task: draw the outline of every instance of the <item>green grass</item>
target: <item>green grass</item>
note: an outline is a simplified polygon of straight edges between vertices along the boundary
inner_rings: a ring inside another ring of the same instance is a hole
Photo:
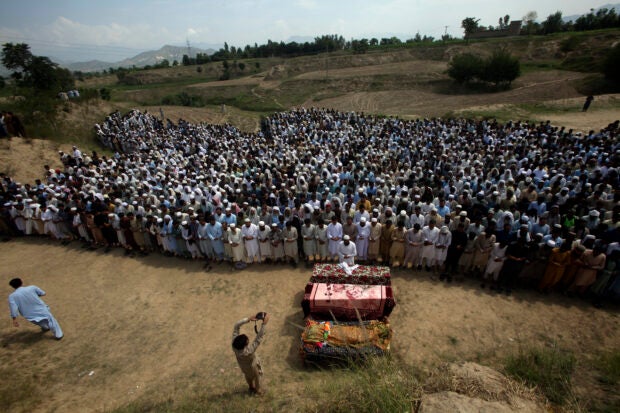
[[[218,76],[208,76],[204,75],[202,76],[185,77],[177,80],[172,78],[162,78],[161,82],[148,83],[136,85],[117,84],[117,83],[109,85],[108,88],[117,91],[123,91],[146,90],[165,88],[177,88],[202,83],[216,81]]]
[[[599,381],[603,384],[613,386],[620,384],[620,350],[615,350],[615,351],[603,354],[599,358],[595,363],[595,367],[599,373]]]
[[[310,368],[301,371],[294,385],[299,387],[300,394],[292,401],[293,394],[287,396],[268,389],[267,394],[259,398],[249,396],[246,392],[241,373],[226,378],[228,389],[209,389],[201,385],[195,385],[196,380],[203,380],[206,373],[202,372],[182,378],[175,386],[185,387],[185,380],[194,384],[188,384],[190,391],[172,392],[169,397],[165,394],[149,395],[114,410],[109,413],[167,412],[175,413],[278,411],[323,412],[354,412],[364,413],[387,412],[414,412],[418,405],[422,394],[421,374],[413,368],[404,366],[401,362],[389,357],[371,358],[362,363],[347,363],[343,366],[334,367]],[[279,379],[273,376],[270,383],[274,383]]]
[[[361,365],[352,364],[346,370],[336,372],[339,379],[334,381],[330,380],[328,385],[313,387],[313,392],[317,392],[314,398],[316,404],[311,411],[349,412],[353,411],[362,413],[367,412],[397,412],[414,411],[419,402],[422,392],[422,383],[419,373],[412,368],[403,365],[393,358],[371,358]]]
[[[561,405],[572,395],[571,384],[571,377],[575,364],[575,358],[572,353],[560,349],[555,346],[551,348],[530,348],[520,350],[518,354],[507,358],[504,367],[507,374],[526,383],[527,385],[537,387],[546,396],[548,400],[556,404]]]

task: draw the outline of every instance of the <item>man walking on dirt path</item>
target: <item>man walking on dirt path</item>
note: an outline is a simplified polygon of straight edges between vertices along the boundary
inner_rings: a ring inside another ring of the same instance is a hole
[[[592,101],[594,100],[594,97],[592,95],[588,95],[585,102],[584,103],[582,110],[582,112],[586,112],[590,106]]]
[[[9,303],[10,313],[15,327],[20,327],[17,318],[20,314],[30,322],[39,326],[43,332],[50,331],[53,333],[56,340],[60,340],[64,337],[61,327],[50,311],[48,306],[40,297],[45,295],[45,292],[36,286],[23,286],[23,281],[19,278],[14,278],[9,283],[15,290],[9,297]]]
[[[255,316],[243,318],[235,323],[233,334],[232,346],[239,365],[244,374],[249,387],[249,391],[254,394],[262,395],[264,391],[261,384],[263,372],[261,362],[256,352],[258,347],[264,338],[265,334],[265,327],[269,320],[269,314],[264,313],[260,313]],[[249,338],[244,334],[240,334],[239,331],[241,326],[251,321],[257,321],[262,319],[262,325],[257,331],[257,335],[253,342],[249,345]]]

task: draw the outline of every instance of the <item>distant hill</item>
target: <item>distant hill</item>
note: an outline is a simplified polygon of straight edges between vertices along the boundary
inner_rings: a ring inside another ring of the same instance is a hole
[[[181,62],[183,55],[187,53],[187,47],[166,45],[157,50],[143,52],[133,57],[117,62],[106,62],[98,60],[93,60],[85,62],[79,62],[64,64],[60,65],[74,71],[91,72],[104,70],[111,67],[115,68],[120,67],[131,67],[133,66],[140,67],[157,64],[166,59],[171,63],[175,60]],[[216,51],[212,49],[203,49],[192,47],[191,54],[193,57],[197,53],[206,53],[210,55]]]
[[[594,9],[594,12],[604,8],[611,10],[611,9],[615,9],[617,13],[620,13],[620,3],[615,3],[617,4],[606,4]],[[568,16],[563,16],[562,20],[565,22],[572,21],[574,21],[581,16],[589,13],[589,10],[581,14],[572,15]]]

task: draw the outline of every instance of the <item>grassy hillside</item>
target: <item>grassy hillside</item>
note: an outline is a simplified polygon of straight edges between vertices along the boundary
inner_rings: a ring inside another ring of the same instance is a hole
[[[620,29],[599,31],[562,33],[547,36],[526,36],[473,41],[468,44],[461,41],[432,44],[412,44],[380,49],[373,49],[364,54],[341,52],[285,59],[279,58],[230,60],[230,80],[219,80],[224,72],[223,62],[212,62],[198,66],[182,66],[131,72],[125,75],[124,82],[119,82],[116,74],[94,77],[78,82],[77,87],[84,89],[107,88],[111,93],[111,102],[103,104],[89,103],[63,106],[62,121],[53,124],[38,120],[32,116],[23,116],[31,135],[66,142],[88,143],[92,141],[92,124],[112,110],[126,110],[133,107],[157,110],[161,107],[178,117],[202,120],[232,122],[243,129],[254,130],[261,116],[302,105],[322,106],[409,118],[441,116],[497,116],[504,121],[517,113],[521,118],[535,121],[546,120],[547,106],[555,107],[552,114],[575,110],[584,95],[609,90],[598,71],[604,55],[620,38]],[[487,56],[499,47],[506,48],[522,61],[522,76],[514,82],[511,90],[491,92],[456,86],[446,75],[447,64],[454,55],[465,52]],[[580,127],[585,129],[598,128],[614,120],[612,114],[618,107],[618,99],[596,99],[591,112],[603,111],[604,115]],[[20,112],[20,108],[7,101],[0,108]],[[226,105],[228,111],[221,117],[221,105]],[[563,102],[571,102],[566,108],[558,108]],[[0,94],[10,95],[10,89],[6,88]]]

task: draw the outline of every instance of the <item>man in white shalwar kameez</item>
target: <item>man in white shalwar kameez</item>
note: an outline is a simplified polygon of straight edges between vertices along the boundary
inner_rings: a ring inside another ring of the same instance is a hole
[[[339,262],[345,263],[349,266],[353,266],[355,263],[355,257],[357,253],[356,245],[350,241],[350,237],[346,234],[341,241],[338,246],[338,252]]]
[[[232,252],[232,259],[234,263],[244,261],[245,250],[244,248],[243,237],[240,230],[235,226],[237,225],[231,223],[228,232],[228,239],[231,246]]]
[[[258,226],[252,223],[250,219],[246,217],[245,223],[241,228],[241,232],[243,237],[247,259],[248,263],[256,262],[260,262],[260,255],[258,239]]]
[[[355,245],[357,250],[357,256],[359,260],[363,261],[367,261],[367,256],[368,246],[371,228],[367,223],[367,217],[362,216],[359,223],[355,225],[357,225],[358,235],[355,241]]]
[[[20,314],[30,322],[39,326],[43,332],[51,331],[57,340],[63,339],[63,332],[57,321],[51,313],[48,306],[39,298],[45,295],[45,292],[36,286],[23,286],[21,278],[14,278],[9,283],[15,290],[9,297],[9,303],[10,313],[15,327],[20,327],[17,318]]]
[[[439,237],[440,229],[435,226],[435,221],[430,219],[428,227],[427,225],[422,229],[423,239],[423,246],[421,260],[425,261],[426,270],[429,272],[435,263],[435,244]]]
[[[257,239],[258,237],[259,250],[261,261],[262,263],[267,259],[273,259],[273,252],[270,237],[271,230],[269,226],[266,226],[264,221],[260,221],[258,227],[258,232]]]
[[[301,234],[303,241],[303,251],[307,259],[308,263],[312,263],[314,260],[317,253],[316,242],[316,232],[315,225],[312,224],[310,218],[306,218],[304,221],[304,224],[301,228]]]
[[[331,258],[335,261],[338,257],[338,247],[341,241],[343,234],[343,228],[341,223],[337,222],[337,217],[333,217],[331,223],[327,227],[327,236],[329,240],[328,249]]]

